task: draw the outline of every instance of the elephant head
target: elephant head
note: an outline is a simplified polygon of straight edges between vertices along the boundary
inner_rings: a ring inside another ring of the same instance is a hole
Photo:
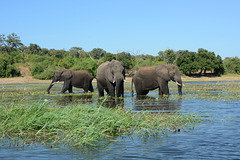
[[[124,64],[122,62],[114,60],[113,60],[108,63],[104,72],[106,79],[112,83],[116,86],[116,91],[117,97],[123,96],[124,87],[125,71]]]
[[[182,95],[182,81],[180,72],[177,66],[168,64],[164,64],[157,66],[156,69],[157,76],[161,77],[163,80],[168,81],[174,81],[178,86],[178,91],[179,95]]]
[[[59,81],[62,82],[60,81],[64,81],[70,79],[71,79],[72,75],[72,71],[71,70],[63,69],[62,70],[56,71],[53,77],[53,79],[50,85],[47,90],[48,94],[50,93],[50,90],[55,83]]]

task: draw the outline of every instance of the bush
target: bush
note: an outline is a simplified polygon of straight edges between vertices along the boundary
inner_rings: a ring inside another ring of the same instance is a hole
[[[34,78],[40,79],[43,80],[48,80],[53,78],[53,76],[57,70],[63,69],[60,67],[56,67],[58,66],[50,65],[52,66],[48,66],[45,70],[44,68],[44,71],[40,73],[35,75]]]
[[[240,74],[240,59],[237,57],[232,58],[228,57],[226,58],[225,58],[223,63],[225,68],[228,73]]]
[[[73,68],[72,66],[72,70],[84,70],[88,71],[91,75],[96,76],[97,67],[98,67],[97,63],[92,60],[92,59],[88,57],[86,57],[79,59],[75,59],[75,62]]]
[[[20,70],[13,64],[14,62],[11,56],[6,54],[0,54],[0,77],[14,77],[22,75],[20,74]]]

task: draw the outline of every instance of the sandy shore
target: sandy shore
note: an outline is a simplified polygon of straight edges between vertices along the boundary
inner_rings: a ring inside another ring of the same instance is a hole
[[[30,76],[24,76],[26,77],[22,77],[6,78],[0,78],[0,84],[4,85],[5,84],[28,84],[45,83],[50,84],[51,82],[51,80],[42,80],[34,79]],[[228,74],[230,75],[224,75],[220,77],[202,77],[198,78],[188,77],[186,76],[182,77],[183,82],[186,81],[240,81],[240,75],[232,75]],[[126,82],[131,82],[132,77],[127,77],[126,80]],[[93,82],[96,82],[96,79],[94,79]]]

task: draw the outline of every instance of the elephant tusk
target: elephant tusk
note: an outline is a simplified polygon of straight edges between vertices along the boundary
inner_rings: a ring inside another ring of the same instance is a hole
[[[176,84],[180,86],[183,86],[181,84],[176,81]]]
[[[53,85],[57,82],[53,82],[53,83],[50,84]]]
[[[117,81],[113,80],[113,84],[114,83]]]

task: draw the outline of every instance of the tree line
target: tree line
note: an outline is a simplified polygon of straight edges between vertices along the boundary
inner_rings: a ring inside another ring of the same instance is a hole
[[[0,77],[9,77],[20,76],[20,72],[17,66],[20,65],[28,66],[33,77],[39,79],[51,79],[56,70],[64,68],[75,70],[79,70],[81,69],[89,71],[92,75],[96,75],[97,67],[102,63],[113,59],[121,61],[125,64],[126,71],[130,76],[141,67],[146,66],[152,66],[162,64],[173,64],[177,65],[183,74],[191,76],[192,75],[200,75],[213,74],[218,76],[227,73],[235,73],[240,74],[240,59],[237,57],[221,59],[220,55],[215,55],[215,53],[202,48],[198,48],[198,52],[194,52],[186,50],[175,51],[171,49],[166,49],[168,50],[158,52],[158,56],[146,55],[135,55],[128,52],[122,52],[115,54],[110,53],[100,48],[95,48],[88,52],[83,50],[81,47],[73,47],[67,51],[62,49],[61,50],[41,48],[39,45],[31,43],[27,47],[21,42],[20,38],[17,34],[13,33],[5,37],[5,34],[0,35]]]

